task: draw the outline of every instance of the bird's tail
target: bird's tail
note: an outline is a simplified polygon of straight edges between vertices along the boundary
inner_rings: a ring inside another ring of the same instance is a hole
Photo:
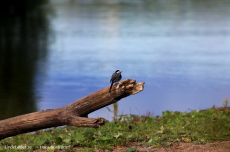
[[[109,92],[110,92],[113,85],[113,84],[112,82],[109,90]]]

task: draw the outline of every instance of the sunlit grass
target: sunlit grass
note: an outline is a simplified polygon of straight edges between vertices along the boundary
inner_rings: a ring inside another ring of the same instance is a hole
[[[56,149],[61,149],[67,151],[71,151],[77,147],[82,151],[93,151],[95,148],[105,150],[112,150],[116,146],[129,144],[130,142],[134,142],[138,145],[159,147],[162,146],[169,146],[174,143],[179,142],[191,142],[195,144],[211,142],[219,140],[230,140],[230,108],[225,106],[221,108],[212,108],[200,111],[196,110],[188,112],[164,111],[161,116],[157,116],[153,117],[149,112],[145,116],[129,115],[123,115],[117,116],[116,122],[108,122],[103,127],[95,129],[93,128],[82,128],[70,127],[70,126],[55,128],[43,131],[38,131],[32,134],[24,134],[8,138],[0,141],[0,148],[4,150],[6,146],[14,145],[15,146],[23,145],[28,147],[32,150],[47,148],[51,151],[53,150],[51,146]],[[134,146],[127,149],[127,151],[135,151],[135,146]]]

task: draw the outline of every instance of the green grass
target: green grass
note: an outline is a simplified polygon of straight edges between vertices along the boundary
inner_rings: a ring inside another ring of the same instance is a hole
[[[135,145],[156,146],[154,147],[163,146],[167,147],[176,142],[190,142],[195,144],[211,142],[219,140],[230,140],[230,107],[223,107],[221,108],[212,108],[200,111],[196,111],[196,110],[188,112],[167,111],[163,112],[161,116],[152,117],[149,113],[145,116],[129,115],[119,115],[115,122],[108,122],[103,127],[95,129],[96,128],[78,128],[69,126],[56,128],[24,134],[8,138],[0,141],[0,150],[11,151],[10,148],[6,149],[7,146],[25,146],[27,150],[45,149],[48,148],[48,151],[54,151],[54,149],[61,149],[67,151],[72,151],[76,147],[80,147],[80,151],[93,151],[95,148],[105,150],[112,150],[114,146],[127,145],[131,142],[137,143]],[[134,146],[130,146],[125,151],[130,152],[135,151],[136,147]]]

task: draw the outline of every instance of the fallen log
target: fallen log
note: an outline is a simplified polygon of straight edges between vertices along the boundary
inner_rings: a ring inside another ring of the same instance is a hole
[[[132,79],[127,79],[115,84],[112,88],[110,93],[109,91],[109,87],[107,87],[82,98],[70,104],[63,107],[52,109],[44,110],[32,113],[22,115],[0,121],[0,140],[9,137],[25,133],[47,128],[61,126],[66,125],[80,127],[89,127],[96,128],[100,127],[104,125],[106,121],[104,118],[87,118],[88,114],[99,109],[114,103],[125,97],[138,93],[144,89],[144,82],[138,83]]]

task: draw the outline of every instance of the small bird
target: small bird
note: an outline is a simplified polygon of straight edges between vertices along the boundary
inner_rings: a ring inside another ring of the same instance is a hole
[[[123,71],[117,70],[112,74],[112,75],[110,80],[111,84],[109,91],[110,92],[112,87],[114,83],[120,81],[122,77],[121,72]]]

